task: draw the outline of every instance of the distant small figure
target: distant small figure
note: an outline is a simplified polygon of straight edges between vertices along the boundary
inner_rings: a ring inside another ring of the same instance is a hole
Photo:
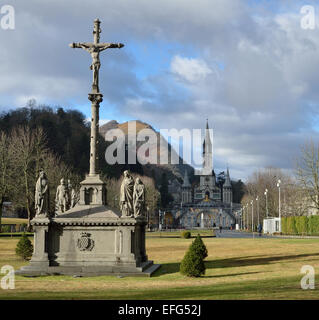
[[[258,231],[260,237],[262,234],[262,226],[260,223],[258,226]]]
[[[222,233],[222,225],[219,226],[220,233]]]

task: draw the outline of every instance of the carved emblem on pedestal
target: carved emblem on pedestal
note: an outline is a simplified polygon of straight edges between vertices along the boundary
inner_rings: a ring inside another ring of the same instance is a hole
[[[92,235],[86,232],[82,232],[81,235],[81,236],[77,241],[77,247],[78,247],[80,251],[91,251],[94,247],[94,240],[90,238],[91,236]]]

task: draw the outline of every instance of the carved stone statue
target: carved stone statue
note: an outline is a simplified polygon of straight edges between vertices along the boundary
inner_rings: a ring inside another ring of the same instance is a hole
[[[48,216],[49,212],[49,191],[48,180],[44,171],[42,169],[39,174],[39,177],[36,183],[35,194],[35,204],[36,216],[43,215]]]
[[[68,191],[63,178],[60,180],[60,184],[57,188],[56,196],[55,200],[56,204],[56,209],[58,213],[62,213],[66,211],[67,211],[68,205]]]
[[[69,208],[73,208],[79,200],[79,198],[78,194],[74,188],[72,188],[71,193],[71,207]]]
[[[124,172],[124,177],[121,185],[120,192],[120,207],[122,214],[122,216],[132,216],[133,214],[133,195],[134,181],[128,170],[127,170],[125,171]]]
[[[142,181],[138,178],[137,178],[135,182],[133,196],[134,218],[135,217],[142,216],[144,215],[145,195],[145,187]]]
[[[70,180],[68,180],[68,191],[69,207],[68,207],[69,209],[73,208],[78,201],[78,196],[75,190],[72,185]]]

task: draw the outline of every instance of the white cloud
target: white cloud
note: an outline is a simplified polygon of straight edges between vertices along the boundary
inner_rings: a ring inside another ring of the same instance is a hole
[[[183,57],[176,55],[178,56],[174,56],[171,62],[171,71],[183,79],[188,81],[190,82],[194,82],[199,81],[205,79],[206,76],[212,73],[212,71],[206,63],[206,62],[200,59],[191,58]]]

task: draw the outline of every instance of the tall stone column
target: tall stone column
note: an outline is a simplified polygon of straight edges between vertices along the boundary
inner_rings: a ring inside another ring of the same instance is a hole
[[[89,176],[93,176],[97,175],[98,165],[98,145],[99,123],[99,105],[103,100],[103,95],[100,93],[90,93],[88,97],[91,102],[92,102],[91,111],[91,128],[90,149],[90,167]]]

